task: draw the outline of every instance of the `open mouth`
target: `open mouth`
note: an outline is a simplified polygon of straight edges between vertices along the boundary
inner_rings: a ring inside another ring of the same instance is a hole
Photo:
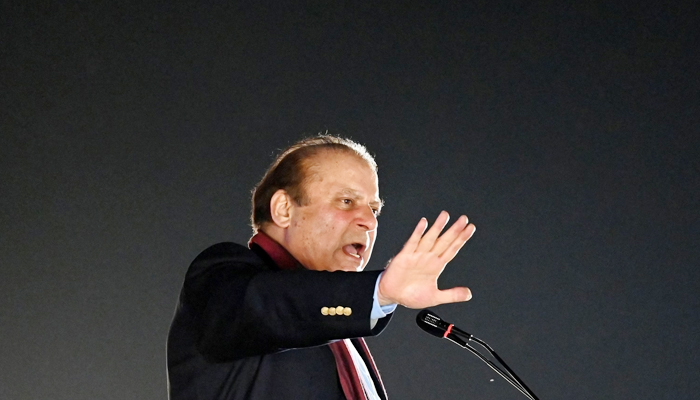
[[[347,254],[358,259],[362,259],[362,254],[364,250],[365,246],[363,244],[357,243],[352,243],[354,244],[347,245],[343,247],[343,251]]]

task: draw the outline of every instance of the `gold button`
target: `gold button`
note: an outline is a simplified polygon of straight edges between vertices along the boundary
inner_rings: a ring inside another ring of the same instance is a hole
[[[327,307],[322,307],[321,312],[323,316],[324,314],[324,316],[329,314],[329,308]]]
[[[328,315],[334,316],[335,314],[336,316],[336,309],[332,307],[328,309]]]
[[[339,315],[343,315],[344,307],[342,306],[337,306],[336,309],[336,314]]]
[[[352,309],[349,307],[345,307],[343,311],[343,314],[346,316],[350,316],[352,313]]]

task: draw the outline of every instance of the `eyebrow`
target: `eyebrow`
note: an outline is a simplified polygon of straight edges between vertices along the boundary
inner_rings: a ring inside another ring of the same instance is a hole
[[[362,195],[357,191],[353,189],[349,188],[345,188],[340,191],[341,194],[351,196],[356,199],[362,197]],[[379,200],[374,200],[370,201],[370,204],[376,206],[379,214],[384,206],[385,203],[383,199],[377,199]]]

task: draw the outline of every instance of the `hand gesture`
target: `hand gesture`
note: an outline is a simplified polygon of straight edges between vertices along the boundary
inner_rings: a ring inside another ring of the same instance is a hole
[[[456,287],[444,290],[437,289],[437,280],[447,264],[451,261],[475,231],[475,226],[468,223],[468,218],[463,215],[445,232],[440,236],[449,219],[449,213],[442,211],[431,228],[424,234],[428,224],[426,219],[422,218],[401,251],[390,261],[380,280],[378,290],[378,299],[381,305],[397,303],[409,308],[419,309],[436,305],[471,300],[471,291],[465,287]]]

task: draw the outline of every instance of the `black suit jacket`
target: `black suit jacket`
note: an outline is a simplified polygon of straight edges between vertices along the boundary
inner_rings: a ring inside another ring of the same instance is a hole
[[[169,335],[167,345],[169,392],[171,400],[314,399],[344,399],[332,353],[327,344],[338,339],[377,335],[387,326],[390,316],[379,320],[374,328],[370,330],[370,317],[375,283],[380,271],[356,272],[330,272],[305,270],[280,270],[266,253],[254,244],[252,250],[233,243],[220,243],[205,250],[192,263],[187,273]],[[340,305],[354,310],[350,316],[330,316],[321,314],[322,307],[335,307]],[[385,395],[377,377],[371,372],[380,396]],[[361,355],[367,358],[359,345],[355,343]]]

